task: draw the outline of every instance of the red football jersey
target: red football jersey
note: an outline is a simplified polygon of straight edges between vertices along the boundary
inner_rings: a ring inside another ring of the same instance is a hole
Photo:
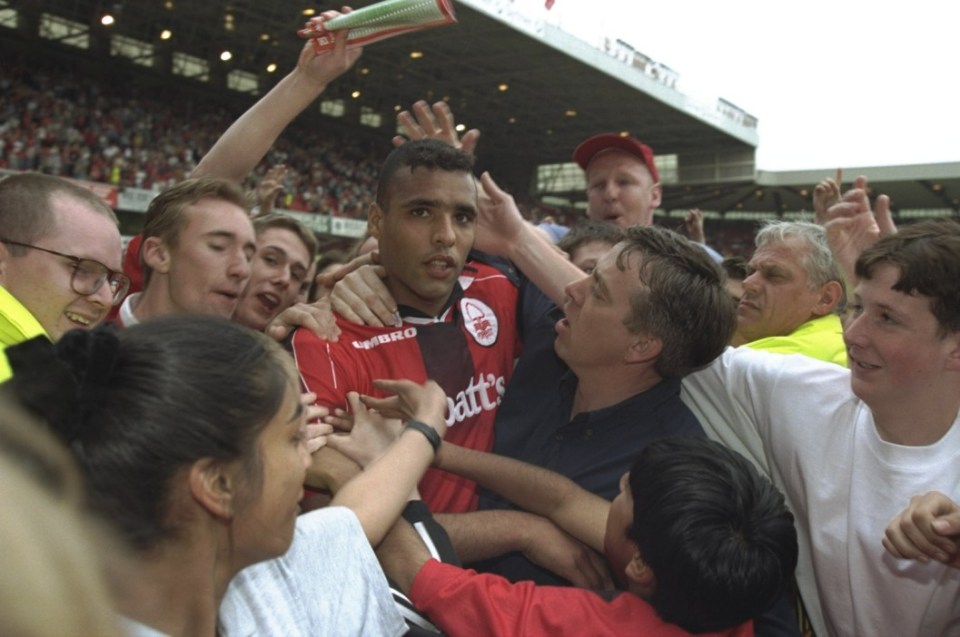
[[[492,448],[494,417],[519,352],[519,340],[516,323],[518,288],[508,277],[495,268],[473,260],[465,267],[451,302],[443,313],[435,318],[405,317],[402,326],[382,328],[358,325],[336,317],[342,334],[336,343],[320,340],[308,330],[298,329],[292,337],[292,349],[304,386],[318,395],[318,403],[331,408],[347,408],[346,394],[350,391],[377,396],[385,395],[373,387],[372,381],[378,379],[409,379],[420,383],[432,378],[447,394],[447,441],[472,449],[488,451]],[[430,469],[420,483],[421,496],[433,512],[464,512],[476,509],[476,484],[446,472]]]

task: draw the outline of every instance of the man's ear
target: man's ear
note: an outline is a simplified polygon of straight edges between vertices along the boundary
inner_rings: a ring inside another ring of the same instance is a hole
[[[189,484],[190,492],[195,501],[209,513],[215,517],[228,520],[234,516],[235,509],[237,480],[230,466],[212,458],[203,458],[194,462],[189,471]]]
[[[812,313],[818,317],[824,316],[834,312],[842,299],[844,294],[842,285],[837,281],[830,281],[820,288],[820,295],[816,303],[812,309]]]
[[[625,574],[629,584],[628,589],[634,592],[645,598],[652,596],[656,586],[656,578],[652,568],[645,562],[639,550],[636,550],[633,557],[625,568]]]
[[[662,350],[662,341],[659,339],[647,334],[638,334],[633,342],[627,350],[625,355],[627,363],[633,364],[644,363],[649,363],[655,360],[660,354]]]
[[[947,368],[949,371],[960,372],[960,332],[950,332],[946,338],[947,342],[948,351]]]
[[[651,209],[659,208],[662,202],[662,185],[658,182],[653,185],[651,189]]]
[[[374,237],[379,241],[381,237],[380,227],[384,212],[378,203],[375,202],[370,205],[368,213],[368,222],[367,231],[369,235]]]
[[[153,236],[143,240],[141,247],[141,253],[144,264],[149,267],[155,272],[166,274],[170,268],[171,257],[169,248],[161,238]]]

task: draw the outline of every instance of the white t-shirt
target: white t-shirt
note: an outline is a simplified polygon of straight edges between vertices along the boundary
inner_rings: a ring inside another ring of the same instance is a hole
[[[886,553],[881,543],[886,524],[906,507],[913,495],[935,489],[960,502],[960,416],[943,438],[931,446],[911,447],[887,443],[879,438],[869,408],[851,393],[848,369],[799,355],[780,355],[732,347],[708,368],[684,380],[682,397],[710,435],[753,460],[784,492],[796,518],[800,549],[797,579],[813,625],[819,635],[865,636],[870,635],[923,636],[960,635],[960,571],[935,563],[898,560]]]
[[[294,637],[403,636],[407,628],[392,599],[386,579],[355,515],[345,507],[328,507],[305,514],[298,519],[293,544],[286,554],[278,558],[255,564],[238,573],[229,586],[219,611],[220,634],[229,637],[258,636]]]

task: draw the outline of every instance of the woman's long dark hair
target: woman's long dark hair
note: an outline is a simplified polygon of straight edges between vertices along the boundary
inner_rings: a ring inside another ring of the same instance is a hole
[[[193,316],[172,316],[153,320],[121,331],[102,326],[91,332],[76,330],[65,335],[54,347],[42,339],[6,349],[15,376],[9,384],[19,401],[42,417],[73,451],[87,479],[92,509],[113,524],[135,550],[145,550],[176,533],[176,523],[168,516],[172,477],[201,458],[229,461],[239,459],[249,468],[252,482],[259,488],[260,469],[255,439],[280,408],[291,379],[290,366],[282,349],[263,335],[221,319]]]

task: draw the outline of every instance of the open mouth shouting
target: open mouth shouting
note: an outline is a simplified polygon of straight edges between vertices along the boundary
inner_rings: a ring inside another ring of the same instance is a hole
[[[457,265],[456,260],[449,256],[445,255],[436,255],[427,259],[424,263],[426,267],[428,275],[435,278],[447,278],[452,273],[456,273],[456,269]]]
[[[265,313],[270,314],[274,313],[279,307],[281,303],[281,298],[272,293],[266,292],[256,294],[256,298],[261,308]]]

